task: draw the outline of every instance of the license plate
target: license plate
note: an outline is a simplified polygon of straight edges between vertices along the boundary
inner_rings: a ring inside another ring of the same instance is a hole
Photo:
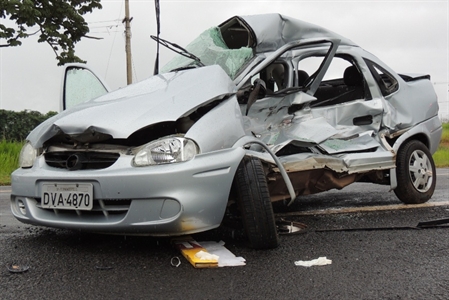
[[[65,209],[70,210],[91,210],[93,206],[93,185],[89,183],[45,183],[42,185],[41,206],[44,208]]]

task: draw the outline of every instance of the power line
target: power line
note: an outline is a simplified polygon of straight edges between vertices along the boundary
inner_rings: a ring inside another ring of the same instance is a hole
[[[115,19],[113,20],[98,21],[92,22],[86,22],[89,24],[101,23],[112,22],[121,22],[121,19]]]
[[[88,27],[91,29],[97,29],[108,28],[112,28],[120,26],[118,25],[120,24],[116,24],[114,25],[110,25],[98,26]]]
[[[99,31],[89,32],[95,34],[108,33],[108,34],[112,33],[123,32],[120,30],[117,30],[113,31]]]
[[[111,47],[110,53],[108,59],[104,78],[106,78],[110,62],[110,61],[112,54],[113,49],[115,42],[115,41],[117,34],[115,34],[119,31],[115,31],[114,37],[113,40]],[[119,17],[121,16],[123,7],[123,1],[120,9],[119,16]],[[119,18],[118,20],[120,20]]]

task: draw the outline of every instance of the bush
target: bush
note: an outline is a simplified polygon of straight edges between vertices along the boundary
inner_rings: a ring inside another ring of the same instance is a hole
[[[30,132],[32,130],[41,123],[47,119],[57,114],[57,113],[52,111],[45,114],[41,114],[40,112],[34,111],[25,110],[20,112],[9,111],[5,110],[0,110],[0,140],[15,141],[19,142],[24,140]]]

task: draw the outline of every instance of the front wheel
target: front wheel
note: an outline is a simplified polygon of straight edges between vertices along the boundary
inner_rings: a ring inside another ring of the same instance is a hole
[[[279,240],[272,206],[266,179],[261,161],[257,158],[249,157],[244,157],[237,170],[234,182],[234,186],[237,193],[237,201],[244,228],[251,247],[255,249],[266,249],[275,248],[279,245]]]
[[[417,140],[411,140],[400,147],[397,156],[397,187],[394,191],[397,197],[406,204],[419,204],[428,201],[434,193],[436,181],[436,171],[434,162],[431,154],[426,146],[421,142]]]

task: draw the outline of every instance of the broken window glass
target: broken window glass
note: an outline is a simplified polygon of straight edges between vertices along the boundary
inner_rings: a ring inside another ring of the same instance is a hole
[[[204,65],[220,65],[227,74],[233,79],[239,71],[253,56],[253,52],[251,48],[247,47],[242,47],[238,49],[229,49],[223,39],[219,27],[212,27],[204,32],[198,37],[186,46],[186,50],[198,57]],[[177,56],[162,68],[162,73],[177,69],[191,66],[194,67],[196,62],[191,59],[181,56]]]

